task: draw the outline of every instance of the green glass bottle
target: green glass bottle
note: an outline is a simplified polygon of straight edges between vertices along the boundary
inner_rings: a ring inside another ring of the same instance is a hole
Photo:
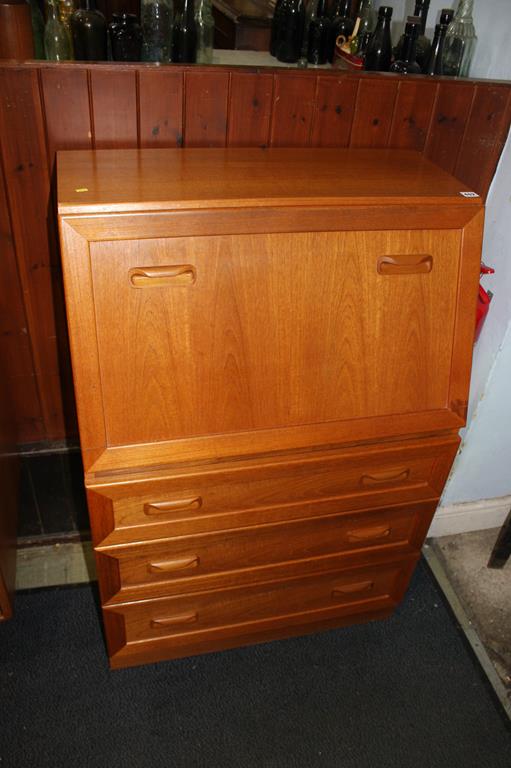
[[[45,59],[44,36],[45,23],[43,15],[39,6],[37,0],[27,0],[30,7],[35,57],[37,59]]]
[[[71,42],[68,30],[61,20],[56,2],[47,0],[46,7],[46,15],[47,19],[44,32],[44,43],[46,59],[52,61],[61,61],[70,60],[72,56]]]
[[[213,56],[213,49],[215,22],[213,16],[211,0],[200,0],[195,15],[196,33],[197,37],[196,62],[203,64],[211,64]]]
[[[443,74],[453,76],[468,77],[469,71],[477,40],[473,19],[473,0],[460,0],[455,15],[448,28],[445,39],[442,64]]]

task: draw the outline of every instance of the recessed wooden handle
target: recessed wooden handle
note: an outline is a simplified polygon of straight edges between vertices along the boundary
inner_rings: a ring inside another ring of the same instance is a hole
[[[391,470],[384,472],[377,472],[365,475],[362,476],[360,482],[363,486],[372,486],[392,482],[402,482],[408,479],[410,472],[410,468],[405,469]]]
[[[155,267],[139,267],[131,269],[128,274],[131,285],[136,288],[178,286],[189,285],[195,283],[196,279],[196,273],[195,268],[191,265],[186,264],[184,265],[178,265]]]
[[[170,627],[175,625],[195,623],[198,619],[198,615],[197,612],[189,612],[187,613],[179,614],[169,617],[151,620],[150,625],[153,628],[161,628]]]
[[[148,564],[147,568],[150,573],[156,573],[169,572],[197,567],[200,561],[198,556],[193,555],[188,557],[175,559],[161,562],[151,563]]]
[[[377,261],[377,270],[379,274],[385,275],[425,274],[431,272],[433,265],[433,257],[428,254],[422,254],[414,255],[405,254],[401,255],[392,255],[380,256]]]
[[[160,502],[152,502],[144,504],[144,514],[150,516],[163,514],[174,511],[185,511],[199,509],[202,505],[202,498],[199,496],[183,499]]]
[[[391,532],[391,527],[388,525],[382,525],[380,526],[376,526],[357,529],[347,532],[346,537],[348,541],[354,542],[370,540],[377,540],[388,537]]]
[[[374,585],[374,581],[368,580],[366,581],[358,582],[339,586],[333,589],[332,594],[333,598],[337,597],[341,597],[347,594],[350,594],[362,592],[367,592],[373,589]]]

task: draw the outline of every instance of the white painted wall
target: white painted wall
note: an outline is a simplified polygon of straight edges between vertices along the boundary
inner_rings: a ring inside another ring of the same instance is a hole
[[[487,527],[484,521],[486,508],[489,525],[496,525],[505,514],[511,497],[511,135],[507,142],[488,196],[482,260],[496,268],[496,275],[484,278],[482,283],[494,293],[489,315],[475,348],[468,421],[463,437],[463,443],[446,488],[431,531],[441,534]],[[474,19],[478,40],[471,71],[473,77],[511,80],[511,0],[474,0]],[[394,6],[394,19],[402,19],[413,11],[414,0],[388,0]],[[428,20],[430,31],[436,22],[440,8],[457,6],[457,1],[432,0]]]

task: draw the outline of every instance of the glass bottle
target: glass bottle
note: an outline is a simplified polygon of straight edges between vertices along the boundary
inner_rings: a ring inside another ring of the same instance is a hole
[[[279,34],[280,25],[282,18],[282,11],[285,0],[277,0],[274,11],[271,28],[270,45],[269,51],[272,56],[276,56],[276,50]],[[309,0],[308,9],[312,5],[313,0]]]
[[[194,63],[196,59],[197,36],[194,13],[194,4],[193,0],[184,0],[182,12],[176,16],[173,30],[172,53],[172,61],[178,63]]]
[[[402,74],[420,74],[421,70],[419,65],[416,60],[416,43],[421,27],[421,23],[420,19],[413,17],[409,17],[405,27],[405,31],[402,49],[401,58],[395,61],[390,67],[389,71]]]
[[[390,26],[392,16],[393,8],[386,6],[380,6],[378,13],[378,17],[376,27],[366,50],[364,62],[364,69],[372,71],[388,71],[392,58],[392,46]]]
[[[372,0],[361,0],[358,11],[357,17],[360,21],[356,37],[351,44],[351,52],[356,55],[363,56],[369,42],[374,26],[374,14],[372,4]]]
[[[215,24],[212,9],[211,0],[200,0],[199,6],[195,15],[195,20],[197,35],[197,52],[196,59],[197,63],[208,64],[212,63]]]
[[[332,62],[335,55],[336,40],[341,35],[347,40],[353,32],[355,24],[355,20],[350,15],[350,0],[338,0],[335,4],[332,10],[332,22],[330,32],[328,47],[328,60]]]
[[[30,7],[33,39],[34,43],[34,54],[36,59],[45,59],[44,33],[45,27],[45,23],[43,15],[39,6],[37,0],[27,0]]]
[[[460,0],[453,19],[449,25],[446,35],[444,46],[444,52],[442,65],[444,75],[467,77],[468,75],[477,40],[473,19],[473,0]]]
[[[114,61],[140,61],[142,48],[142,30],[135,14],[131,14],[123,12],[116,15],[115,19],[109,26],[109,32],[111,45],[112,57]]]
[[[71,41],[72,41],[71,18],[76,9],[75,0],[58,0],[58,7],[60,18],[67,30]]]
[[[73,43],[75,59],[85,61],[103,61],[107,59],[107,27],[104,15],[96,9],[94,0],[83,0],[85,6],[77,10],[71,17],[71,25],[73,37]]]
[[[425,34],[426,23],[430,4],[430,0],[415,0],[414,18],[420,19],[420,29],[416,44],[416,59],[421,69],[425,66],[430,54],[431,44],[429,39]],[[394,56],[397,61],[402,58],[402,48],[404,41],[404,36],[403,34],[394,50]]]
[[[51,2],[47,0],[46,7],[46,15],[47,19],[44,32],[44,43],[46,59],[52,61],[61,61],[72,59],[71,48],[71,42],[67,28],[60,19],[58,8],[56,2]]]
[[[141,22],[143,37],[142,57],[144,61],[153,62],[170,62],[171,58],[172,31],[173,19],[173,0],[141,0]]]
[[[301,52],[305,14],[303,0],[285,0],[282,10],[281,22],[279,26],[279,33],[276,50],[276,56],[279,61],[290,63],[294,63],[298,61]]]
[[[443,55],[445,38],[448,26],[447,24],[440,23],[435,26],[435,32],[433,41],[428,59],[422,73],[429,75],[443,75]]]
[[[326,64],[328,52],[327,47],[330,40],[330,31],[331,25],[330,20],[326,15],[325,0],[318,0],[317,4],[315,17],[310,22],[308,38],[308,47],[307,58],[309,63],[316,65]]]
[[[451,9],[442,9],[440,13],[440,17],[439,22],[441,24],[449,25],[452,20],[454,15],[454,11]]]

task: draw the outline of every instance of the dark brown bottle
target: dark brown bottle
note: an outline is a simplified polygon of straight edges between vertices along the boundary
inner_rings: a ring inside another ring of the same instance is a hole
[[[271,30],[270,45],[269,51],[272,56],[276,56],[276,49],[278,41],[279,35],[280,24],[282,19],[282,8],[285,0],[277,0],[272,20]]]
[[[416,59],[422,69],[429,57],[431,42],[425,35],[426,22],[430,4],[430,0],[415,0],[414,18],[415,17],[420,19],[420,28],[416,43]],[[402,36],[399,41],[394,51],[395,60],[402,59],[402,47],[404,40],[404,36]]]
[[[445,38],[449,24],[437,24],[435,27],[435,32],[433,41],[428,59],[422,73],[429,75],[443,75],[443,68],[442,64],[443,60],[443,54]]]
[[[142,29],[135,15],[122,12],[115,15],[115,19],[109,26],[109,31],[113,61],[141,61],[142,37]]]
[[[172,51],[172,61],[176,63],[195,63],[196,59],[197,36],[196,29],[194,11],[194,4],[193,0],[184,0],[183,9],[181,13],[176,18],[173,30]]]
[[[390,67],[389,71],[402,74],[421,74],[421,69],[416,60],[416,49],[417,39],[420,32],[421,24],[420,19],[413,17],[408,17],[402,47],[401,58],[395,61]]]
[[[311,20],[309,28],[307,58],[309,63],[316,65],[321,65],[326,63],[330,38],[331,23],[325,12],[325,0],[318,0],[317,4],[316,13]]]
[[[392,16],[393,8],[386,6],[380,6],[378,13],[378,17],[376,27],[367,47],[364,60],[364,69],[372,71],[388,71],[392,60],[392,45],[390,28],[390,24]]]
[[[293,63],[297,62],[300,56],[302,46],[305,15],[303,0],[284,0],[277,44],[276,49],[276,56],[278,60],[287,63]]]
[[[103,61],[107,59],[107,25],[104,15],[96,9],[95,0],[83,0],[84,6],[73,13],[71,20],[71,27],[73,39],[74,56],[77,61]]]
[[[339,0],[334,5],[332,11],[332,17],[327,48],[327,55],[328,61],[332,62],[335,55],[335,46],[337,38],[340,35],[348,39],[352,33],[355,25],[355,20],[350,15],[350,0]]]

